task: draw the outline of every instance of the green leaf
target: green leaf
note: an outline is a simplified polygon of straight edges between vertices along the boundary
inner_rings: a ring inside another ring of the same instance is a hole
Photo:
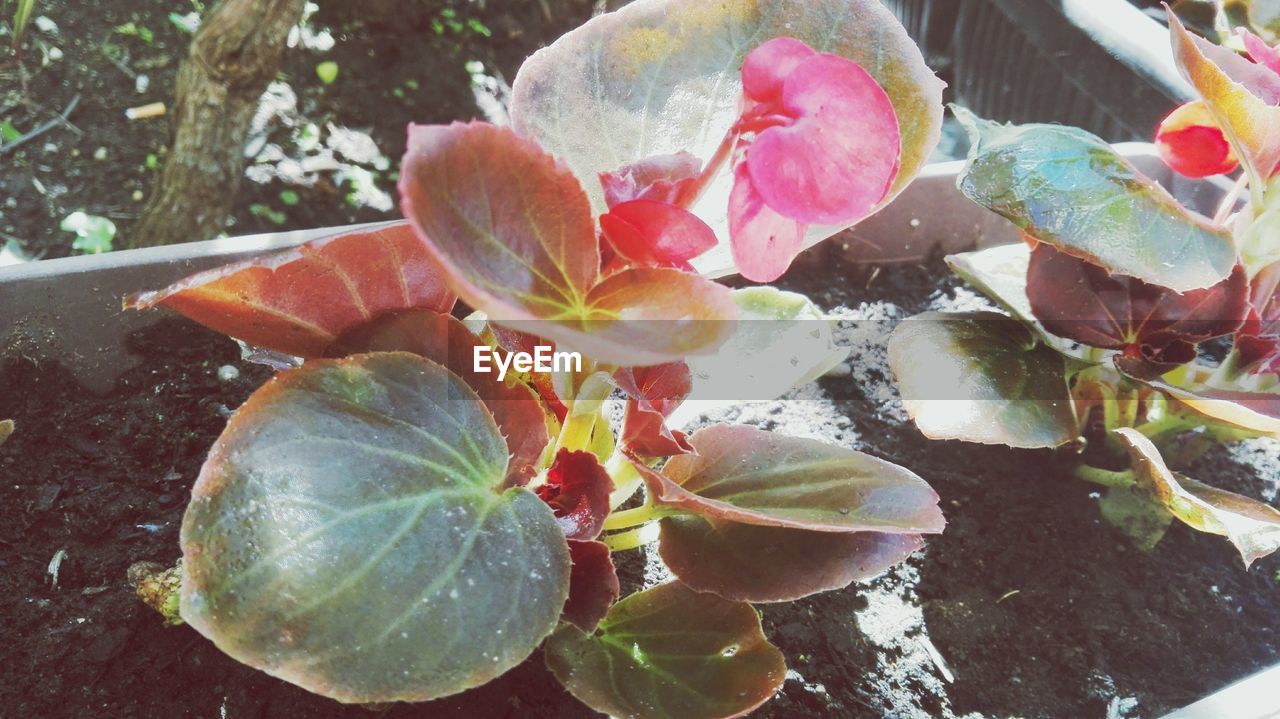
[[[14,126],[10,120],[6,119],[0,123],[0,144],[5,144],[13,141],[22,136],[23,133]]]
[[[252,395],[231,420],[200,473],[180,532],[184,557],[181,617],[237,660],[312,691],[346,702],[422,701],[481,685],[523,661],[555,627],[569,591],[569,550],[549,507],[527,488],[502,489],[509,452],[490,415],[470,388],[442,367],[407,353],[378,353],[331,361],[315,361],[280,375]]]
[[[327,61],[317,64],[315,69],[317,76],[323,84],[329,85],[336,81],[339,73],[339,67],[338,63],[331,61]]]
[[[327,349],[325,355],[334,357],[372,352],[410,352],[442,365],[463,380],[485,402],[507,444],[510,454],[506,486],[525,486],[537,472],[537,466],[549,441],[546,413],[531,388],[523,384],[500,381],[496,374],[476,372],[474,359],[476,346],[488,346],[460,321],[442,310],[412,309],[387,313],[346,333]]]
[[[932,439],[952,439],[1025,448],[1057,447],[1078,436],[1078,424],[1066,379],[1064,356],[1038,343],[1036,337],[1019,321],[995,312],[951,313],[928,312],[906,320],[893,331],[888,348],[888,358],[905,407],[923,434]]]
[[[1199,413],[1216,422],[1271,436],[1280,438],[1280,394],[1269,392],[1250,392],[1201,386],[1190,389],[1158,380],[1145,383],[1165,393]]]
[[[606,210],[598,175],[649,156],[687,151],[706,162],[740,114],[742,60],[752,49],[773,38],[789,35],[820,51],[841,55],[862,65],[886,89],[902,128],[901,169],[882,204],[886,204],[915,177],[938,142],[941,125],[941,84],[924,62],[917,47],[891,13],[879,0],[729,0],[721,2],[689,2],[682,0],[638,0],[615,12],[599,16],[534,55],[522,66],[514,84],[511,114],[515,128],[563,159],[586,186],[597,214]],[[727,203],[732,177],[721,172],[693,210],[715,230],[722,243],[693,264],[708,275],[729,272],[733,267],[727,243]],[[808,246],[843,228],[814,227],[805,240]]]
[[[959,188],[970,200],[1002,215],[1036,239],[1111,271],[1179,291],[1208,287],[1225,279],[1235,265],[1236,253],[1229,233],[1182,207],[1167,191],[1141,173],[1102,140],[1080,129],[1056,125],[1004,125],[984,120],[957,106],[954,111],[970,133],[973,142],[967,165],[956,180]]]
[[[117,230],[115,224],[108,218],[99,216],[89,215],[82,211],[75,211],[62,220],[60,227],[63,231],[75,233],[76,237],[72,244],[72,250],[86,254],[97,254],[111,251]]]
[[[637,463],[654,503],[705,516],[745,523],[827,532],[883,532],[901,534],[939,533],[946,524],[937,506],[938,496],[920,477],[902,467],[853,450],[816,441],[777,434],[749,426],[714,425],[692,435],[688,440],[696,452],[670,458],[660,474]]]
[[[1191,35],[1171,13],[1170,20],[1174,58],[1182,74],[1205,102],[1224,131],[1250,176],[1252,190],[1260,190],[1263,184],[1280,166],[1280,77],[1263,66],[1255,64],[1234,52]]]
[[[1172,521],[1172,516],[1165,507],[1150,497],[1146,492],[1130,487],[1109,487],[1099,502],[1099,508],[1104,518],[1128,536],[1141,551],[1150,552],[1164,536]]]
[[[713,355],[689,358],[687,362],[693,378],[692,398],[700,400],[771,400],[820,377],[846,357],[849,351],[835,344],[831,323],[806,296],[765,286],[732,290],[732,298],[739,308],[738,321],[734,333]]]
[[[1075,359],[1083,359],[1085,354],[1076,343],[1054,335],[1046,330],[1033,314],[1027,293],[1027,274],[1031,253],[1030,247],[1024,241],[975,251],[948,255],[945,260],[951,270],[989,297],[1019,320],[1034,329],[1045,344]]]
[[[1137,489],[1162,506],[1174,517],[1197,530],[1227,537],[1239,551],[1247,569],[1254,561],[1280,549],[1280,510],[1258,501],[1208,485],[1168,469],[1155,445],[1137,430],[1130,428],[1121,428],[1116,430],[1127,447],[1137,479]]]
[[[842,588],[854,581],[872,578],[904,560],[924,545],[919,534],[889,534],[873,532],[832,533],[748,524],[695,515],[681,515],[662,519],[659,548],[663,561],[676,577],[696,591],[707,592],[735,601],[762,602],[790,601],[821,592]]]
[[[783,655],[763,636],[759,617],[750,605],[694,592],[679,583],[668,583],[628,597],[612,607],[595,635],[587,635],[566,624],[549,639],[545,648],[547,664],[556,677],[573,695],[593,709],[615,717],[646,719],[715,719],[745,714],[768,700],[783,683],[786,671]]]
[[[732,333],[737,310],[727,289],[692,274],[666,268],[632,268],[599,278],[599,245],[588,202],[576,178],[558,161],[535,144],[508,129],[482,123],[456,124],[449,126],[412,126],[400,184],[403,209],[447,274],[458,295],[499,324],[554,341],[563,349],[579,351],[601,362],[629,366],[658,364],[712,351]]]

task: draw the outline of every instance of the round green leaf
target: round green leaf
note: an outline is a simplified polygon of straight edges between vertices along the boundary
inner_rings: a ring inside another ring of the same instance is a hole
[[[759,617],[750,605],[695,592],[678,583],[668,583],[628,597],[612,607],[595,635],[587,635],[568,624],[552,635],[545,647],[547,663],[554,675],[572,694],[592,708],[615,717],[648,718],[713,719],[742,715],[768,700],[783,683],[786,670],[783,655],[763,635]]]
[[[884,88],[894,107],[902,130],[900,171],[883,205],[900,192],[926,163],[940,136],[942,84],[926,65],[916,45],[880,0],[728,0],[712,2],[681,0],[636,0],[618,11],[597,17],[526,60],[514,82],[511,114],[514,127],[564,160],[586,187],[597,214],[607,210],[597,175],[649,156],[687,151],[706,163],[741,112],[741,67],[746,54],[770,39],[789,35],[818,50],[842,56],[861,64]],[[733,270],[727,246],[727,206],[732,173],[721,172],[694,209],[719,235],[723,243],[693,262],[701,270],[712,275]],[[814,227],[805,241],[808,246],[843,229],[838,227]]]
[[[960,190],[968,199],[1003,216],[1036,239],[1109,270],[1180,292],[1208,287],[1226,279],[1236,264],[1236,251],[1229,233],[1181,206],[1167,191],[1145,176],[1100,138],[1077,128],[1046,124],[1004,125],[977,117],[963,108],[955,108],[956,117],[968,128],[973,142],[967,164],[956,181]]]
[[[1078,436],[1078,424],[1066,379],[1064,356],[1038,343],[1034,335],[1021,322],[995,312],[953,313],[928,312],[906,320],[894,330],[888,346],[888,358],[905,407],[923,434],[932,439],[952,439],[1025,448],[1057,447]]]
[[[524,660],[554,628],[568,593],[569,551],[550,508],[525,488],[502,489],[509,452],[489,412],[464,382],[439,365],[407,353],[375,353],[333,361],[316,361],[281,375],[256,392],[234,416],[201,471],[181,531],[184,559],[181,610],[184,619],[235,659],[320,694],[346,702],[416,701],[447,695],[485,683]]]

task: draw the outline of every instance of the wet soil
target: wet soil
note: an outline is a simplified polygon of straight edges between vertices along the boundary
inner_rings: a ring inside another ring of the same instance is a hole
[[[784,651],[795,674],[758,716],[907,717],[940,716],[1103,717],[1116,697],[1138,700],[1128,717],[1156,717],[1279,659],[1280,588],[1276,558],[1260,561],[1247,573],[1226,541],[1175,526],[1152,554],[1140,554],[1100,518],[1090,486],[1069,478],[1066,462],[1051,454],[924,440],[911,425],[889,420],[868,387],[886,377],[833,377],[820,381],[824,412],[842,416],[829,435],[913,469],[936,487],[951,525],[904,566],[877,580],[790,604],[762,606],[767,632]],[[368,717],[368,709],[341,706],[237,664],[188,627],[167,629],[132,597],[124,570],[136,560],[174,561],[183,507],[204,454],[234,409],[269,373],[240,360],[236,345],[182,320],[171,319],[131,337],[131,348],[144,359],[107,396],[92,396],[61,368],[12,359],[0,369],[0,416],[16,418],[18,430],[0,452],[0,715],[19,717]],[[890,302],[909,314],[958,292],[938,263],[832,274],[822,246],[790,274],[789,286],[831,307]],[[571,717],[592,715],[558,687],[535,656],[491,685],[437,702],[386,708],[387,717]],[[1224,488],[1259,496],[1265,488],[1256,471],[1215,452],[1187,470]],[[793,407],[782,402],[757,421],[781,429]],[[929,641],[955,678],[948,683],[937,663],[919,658]],[[643,558],[633,554],[623,569],[633,583],[643,574]],[[222,367],[237,368],[236,379],[218,379]]]

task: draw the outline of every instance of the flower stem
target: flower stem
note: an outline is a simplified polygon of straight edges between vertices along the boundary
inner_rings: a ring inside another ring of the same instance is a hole
[[[1228,193],[1222,200],[1213,219],[1214,224],[1221,225],[1225,223],[1244,191],[1249,185],[1249,173],[1244,171]]]
[[[1088,465],[1078,465],[1073,473],[1077,478],[1106,487],[1131,487],[1135,485],[1136,479],[1134,472],[1130,470],[1119,471],[1102,469]]]
[[[730,157],[739,135],[739,126],[735,123],[727,132],[715,152],[705,165],[696,180],[681,191],[674,204],[685,209],[689,209],[695,204]]]
[[[617,530],[626,529],[642,525],[678,512],[670,508],[652,504],[647,504],[636,508],[614,512],[606,518],[603,526],[604,530]]]
[[[600,540],[607,545],[611,552],[615,552],[638,548],[657,540],[656,525],[646,524],[623,532],[602,536]]]

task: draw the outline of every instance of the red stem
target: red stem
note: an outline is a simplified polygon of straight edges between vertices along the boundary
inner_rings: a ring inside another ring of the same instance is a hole
[[[700,174],[694,182],[682,189],[674,204],[685,209],[691,208],[703,194],[714,178],[730,157],[739,135],[740,128],[736,123],[728,131],[713,155],[704,166]]]

